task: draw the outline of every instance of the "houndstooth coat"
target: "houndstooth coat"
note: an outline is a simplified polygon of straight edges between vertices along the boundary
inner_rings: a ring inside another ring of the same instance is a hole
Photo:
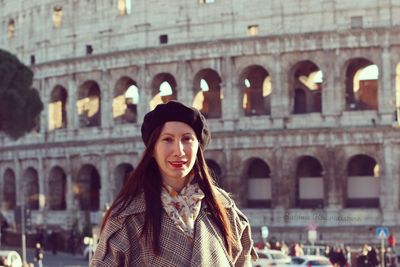
[[[143,266],[180,266],[206,267],[227,266],[251,266],[251,258],[257,257],[253,247],[250,225],[246,217],[237,207],[225,191],[219,189],[218,193],[221,197],[223,206],[227,208],[233,232],[234,238],[240,242],[233,249],[233,256],[231,261],[225,248],[222,234],[214,222],[204,202],[195,223],[195,236],[193,242],[179,229],[175,225],[164,211],[162,218],[160,243],[161,251],[159,256],[154,254],[151,247],[139,235],[143,228],[145,205],[143,193],[134,199],[122,213],[116,217],[110,217],[102,233],[96,250],[91,262],[90,267],[116,266],[120,267]]]

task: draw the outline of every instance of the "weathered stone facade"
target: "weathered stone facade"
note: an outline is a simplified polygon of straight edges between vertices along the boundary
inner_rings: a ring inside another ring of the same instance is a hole
[[[400,81],[400,16],[400,1],[279,1],[252,1],[240,0],[203,3],[196,1],[132,1],[132,11],[118,10],[118,1],[48,1],[0,1],[0,46],[14,53],[35,71],[34,87],[38,90],[45,105],[39,130],[13,142],[3,135],[0,140],[0,182],[2,211],[11,222],[14,218],[12,208],[24,201],[32,210],[33,224],[60,225],[67,230],[77,220],[85,220],[83,209],[90,213],[93,222],[98,222],[103,209],[111,202],[122,182],[124,175],[137,165],[143,147],[140,135],[141,122],[152,103],[169,98],[176,98],[188,104],[200,105],[208,117],[213,136],[206,155],[221,185],[230,192],[249,216],[258,239],[260,226],[268,225],[272,236],[285,239],[306,239],[306,225],[311,221],[318,223],[321,241],[362,242],[374,240],[373,227],[380,225],[390,226],[391,231],[399,232],[399,222],[400,139],[397,116]],[[135,85],[139,95],[138,102],[116,101],[131,85]],[[377,66],[379,77],[362,80],[358,76],[367,66]],[[163,96],[161,87],[164,82],[168,82],[171,93]],[[319,71],[323,73],[322,81],[307,81]],[[59,16],[62,9],[61,24],[52,21],[52,16]],[[208,89],[201,87],[203,80],[207,83]]]

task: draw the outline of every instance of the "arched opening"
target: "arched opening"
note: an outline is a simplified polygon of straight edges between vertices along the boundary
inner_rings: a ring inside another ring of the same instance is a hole
[[[116,197],[119,192],[122,188],[126,181],[129,175],[134,169],[132,165],[128,163],[122,163],[117,166],[114,171],[114,176],[115,186],[114,197]]]
[[[247,202],[249,208],[271,208],[271,200],[272,196],[271,185],[270,169],[267,163],[262,160],[263,159],[255,158],[250,160],[247,170],[246,174],[248,183],[248,187]]]
[[[321,165],[319,161],[315,158],[310,156],[304,156],[299,160],[296,171],[296,207],[301,208],[324,208],[324,183],[322,174],[323,170]]]
[[[16,185],[15,174],[13,170],[9,169],[7,169],[4,174],[3,178],[3,203],[2,207],[6,210],[11,210],[15,208],[16,206]]]
[[[203,69],[196,74],[194,80],[194,84],[193,86],[196,94],[193,103],[193,107],[197,108],[207,118],[220,118],[222,114],[222,96],[220,84],[221,84],[221,79],[219,75],[215,70],[209,69]]]
[[[346,86],[346,110],[352,111],[353,110],[377,110],[378,106],[378,88],[379,70],[377,66],[371,61],[364,58],[356,58],[349,61],[346,71],[346,76],[345,80]]]
[[[51,94],[51,101],[49,104],[49,120],[48,122],[50,131],[56,129],[66,128],[67,126],[67,114],[66,110],[67,102],[67,92],[65,88],[59,85],[53,89],[53,90]]]
[[[79,88],[77,107],[79,118],[80,127],[84,128],[87,127],[92,127],[101,126],[101,96],[100,89],[98,85],[95,81],[85,81]]]
[[[299,88],[297,88],[296,90],[295,88],[294,99],[294,114],[298,114],[307,113],[307,105],[306,94],[303,89]]]
[[[48,183],[48,206],[50,210],[65,210],[66,208],[66,175],[62,168],[58,166],[51,168]]]
[[[271,77],[268,72],[263,67],[256,65],[246,67],[240,75],[239,82],[241,89],[242,87],[243,95],[242,105],[244,112],[245,116],[269,115],[271,112],[271,96],[272,88]]]
[[[292,76],[291,80],[292,82],[291,87],[293,98],[293,114],[311,113],[320,112],[322,111],[322,93],[323,73],[316,64],[308,60],[298,62],[293,68],[291,72],[290,72]]]
[[[8,22],[7,31],[7,35],[8,39],[10,39],[14,37],[15,35],[15,20],[11,18],[10,18]]]
[[[34,210],[38,210],[39,208],[39,189],[38,174],[36,170],[34,168],[30,167],[25,172],[23,178],[24,176],[24,187],[25,205],[27,209]]]
[[[122,77],[117,83],[115,87],[114,93],[113,104],[113,116],[115,124],[133,123],[137,122],[137,106],[139,102],[139,91],[137,85],[135,81],[127,77]]]
[[[368,208],[379,207],[380,205],[379,196],[380,198],[380,179],[379,166],[373,158],[367,155],[356,155],[351,158],[347,166],[347,199],[346,203],[347,207],[353,207]]]
[[[150,109],[152,110],[159,104],[166,103],[170,101],[171,100],[176,100],[177,98],[176,86],[177,86],[176,82],[174,78],[171,74],[165,73],[160,73],[154,77],[152,84],[152,95],[153,97],[149,104],[150,105]]]
[[[211,159],[206,159],[206,162],[210,172],[218,186],[223,187],[222,184],[222,180],[221,178],[222,172],[221,168],[217,162]]]
[[[78,173],[78,177],[74,184],[74,197],[78,200],[80,209],[86,211],[99,211],[100,205],[100,188],[101,190],[100,176],[96,168],[93,165],[87,164],[82,166]]]

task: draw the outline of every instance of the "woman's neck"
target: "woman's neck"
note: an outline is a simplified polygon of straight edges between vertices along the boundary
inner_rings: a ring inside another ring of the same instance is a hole
[[[179,193],[192,179],[191,180],[192,176],[190,175],[189,175],[181,179],[163,177],[163,183],[171,187],[177,192]]]

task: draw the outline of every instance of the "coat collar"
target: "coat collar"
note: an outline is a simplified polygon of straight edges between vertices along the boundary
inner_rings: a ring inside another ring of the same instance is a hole
[[[137,214],[144,213],[146,208],[144,193],[143,191],[136,196],[131,201],[127,206],[117,217],[122,218],[128,216]],[[222,189],[218,187],[214,187],[215,189],[214,191],[216,195],[221,201],[222,206],[226,208],[232,208],[233,206],[233,201],[230,197],[228,193]]]

